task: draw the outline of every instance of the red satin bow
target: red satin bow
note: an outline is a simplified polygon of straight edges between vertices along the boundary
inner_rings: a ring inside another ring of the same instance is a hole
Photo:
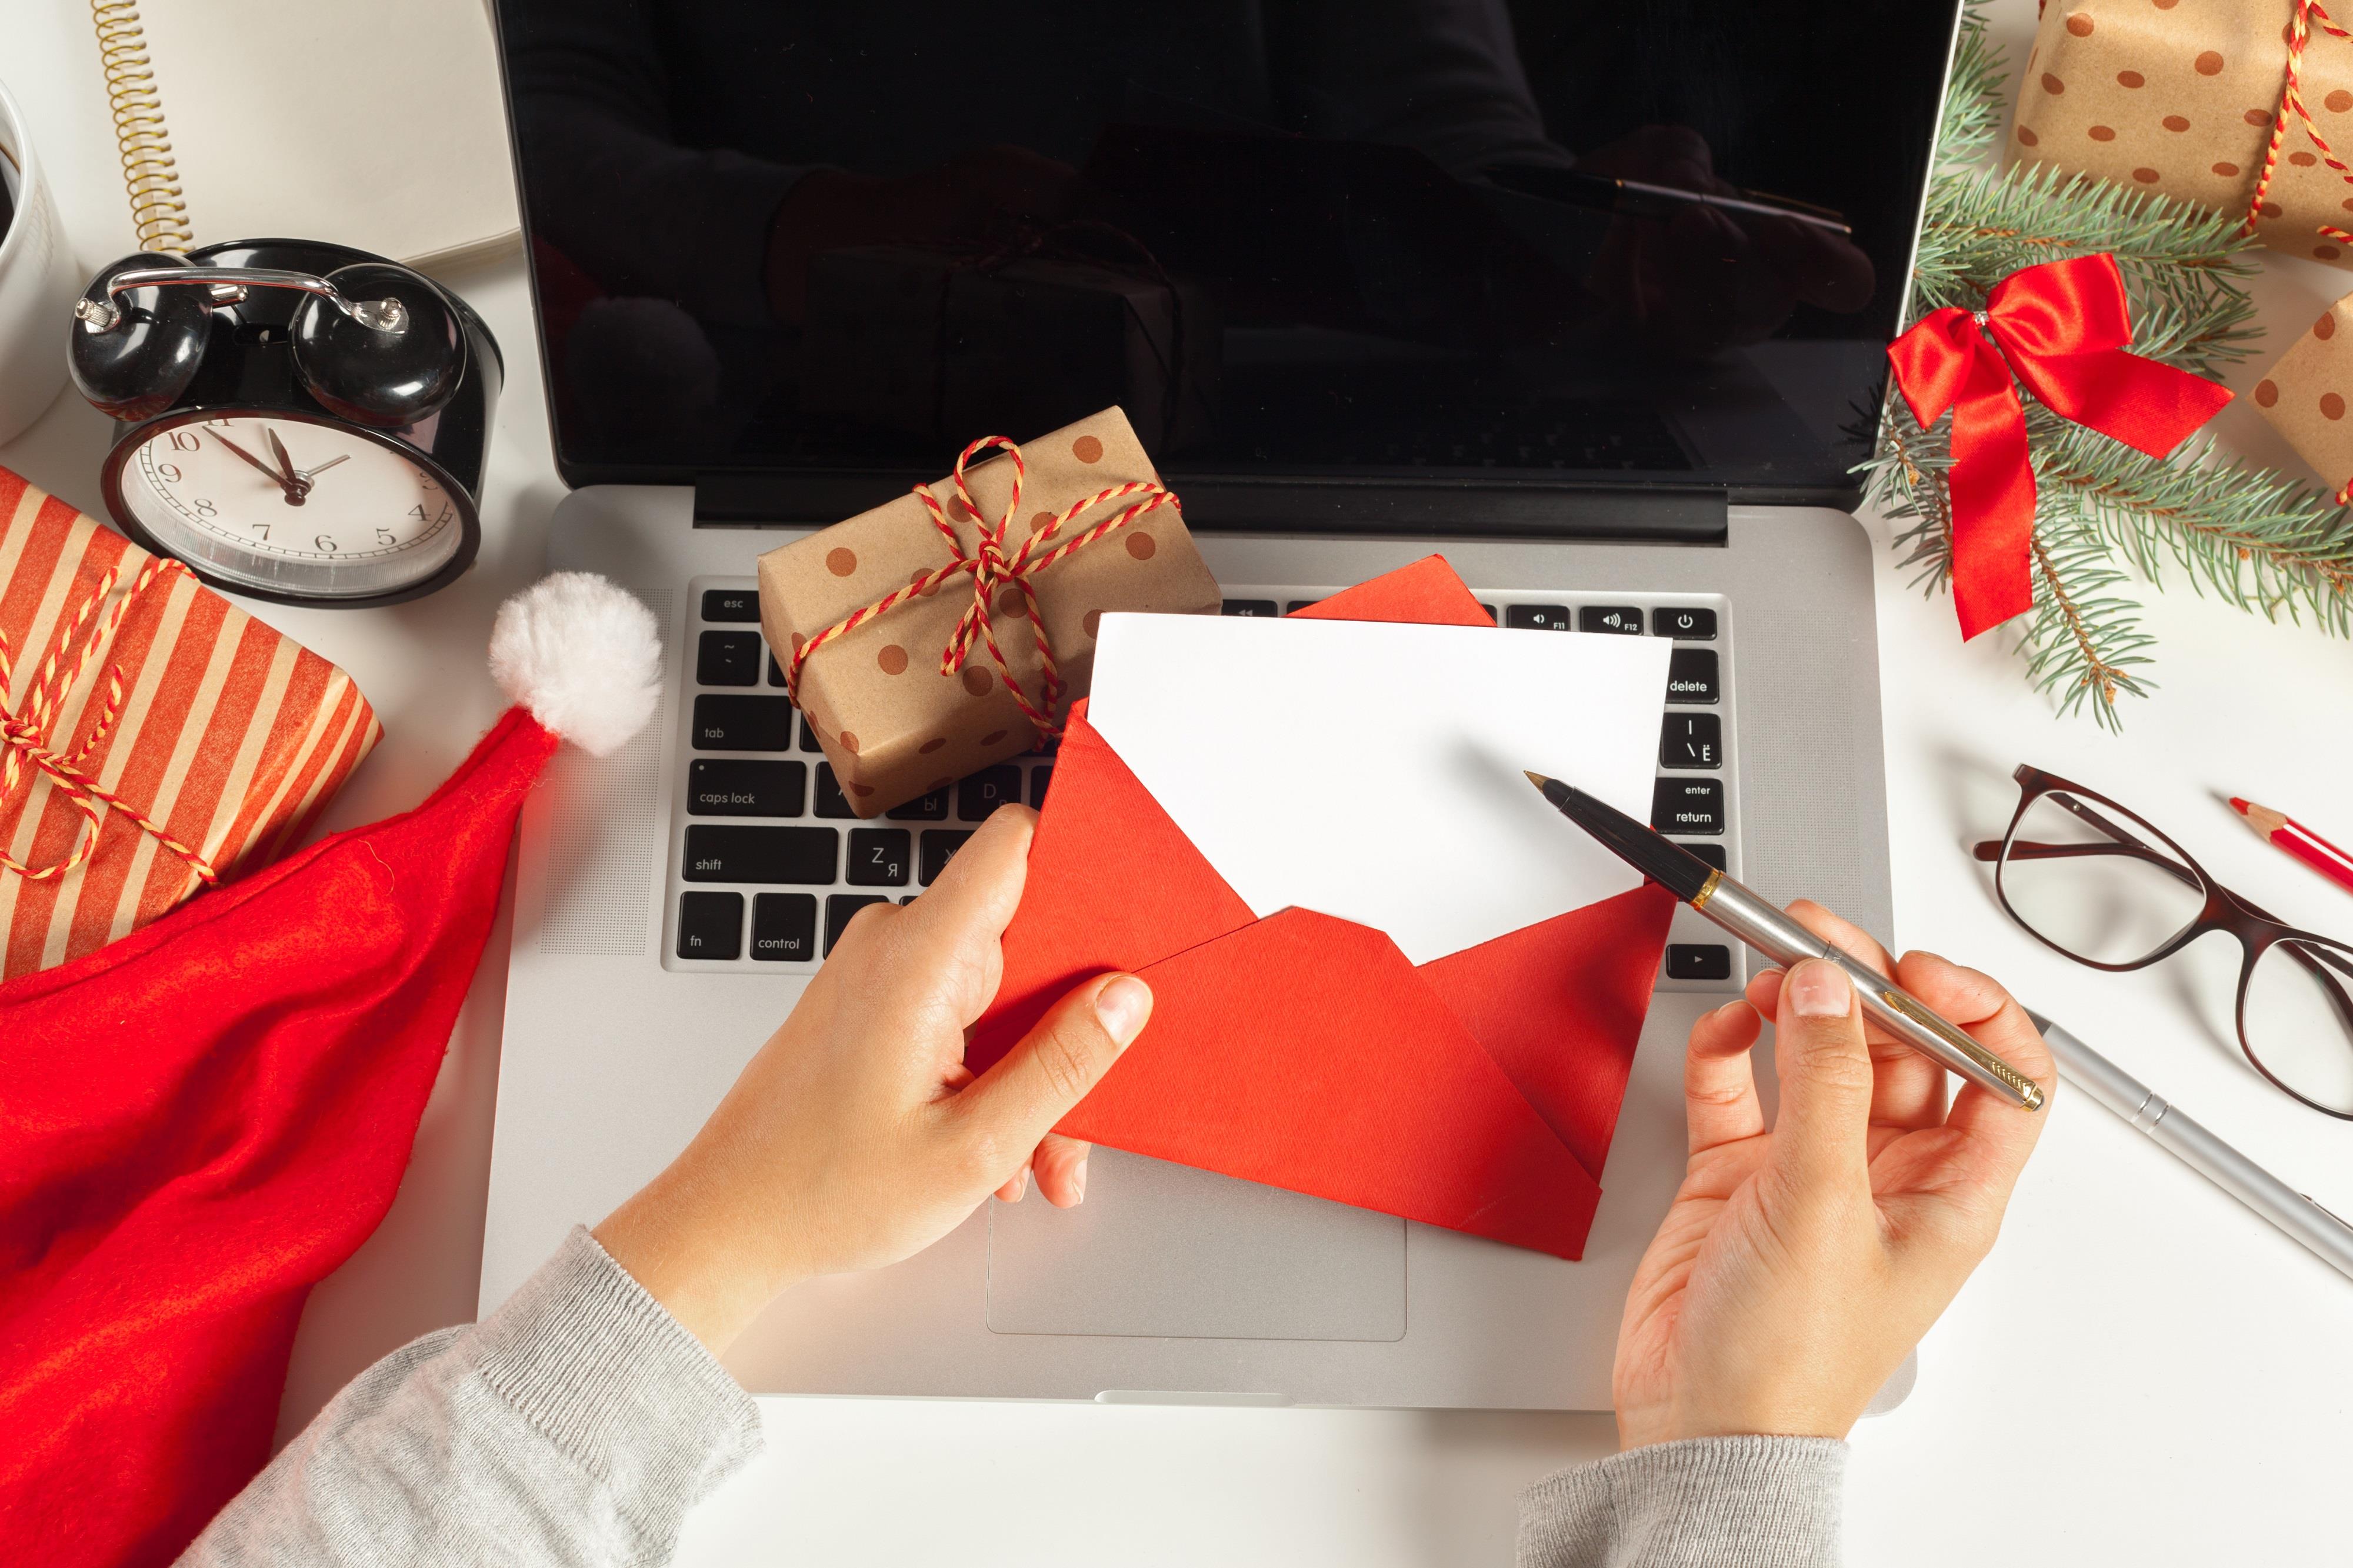
[[[2124,351],[2131,336],[2123,282],[2113,256],[2101,253],[2024,268],[1994,286],[1981,312],[1949,307],[1932,312],[1894,341],[1887,350],[1897,384],[1922,427],[1954,408],[1950,475],[1953,594],[1965,640],[2031,607],[2030,557],[2036,495],[2023,414],[2012,375],[2061,416],[2161,458],[2232,399],[2229,390],[2194,374]]]

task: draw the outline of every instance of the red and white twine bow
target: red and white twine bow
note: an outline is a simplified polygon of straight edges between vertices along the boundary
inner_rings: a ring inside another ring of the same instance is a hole
[[[2288,49],[2282,90],[2262,164],[2242,224],[2242,233],[2253,234],[2281,156],[2292,115],[2319,151],[2321,161],[2348,184],[2353,184],[2353,169],[2335,156],[2305,102],[2301,87],[2301,68],[2309,33],[2316,22],[2321,31],[2340,39],[2353,39],[2353,34],[2336,26],[2317,0],[2295,0],[2286,36]],[[2353,232],[2327,223],[2316,226],[2321,236],[2346,244],[2353,244]]]
[[[21,782],[29,789],[34,774],[46,775],[86,817],[71,852],[62,859],[45,867],[32,867],[0,850],[0,868],[37,882],[62,877],[82,864],[96,848],[105,811],[120,811],[161,846],[183,858],[205,884],[217,883],[218,872],[197,849],[181,842],[84,772],[84,764],[114,728],[122,712],[125,696],[121,663],[110,667],[106,697],[82,741],[69,754],[54,750],[48,734],[64,698],[101,649],[111,644],[130,605],[164,573],[186,570],[178,562],[151,557],[127,591],[100,620],[99,613],[120,578],[121,566],[111,567],[77,610],[18,709],[11,711],[5,700],[11,689],[15,656],[4,631],[0,633],[0,805],[10,800]],[[87,629],[90,631],[69,669],[62,658]]]
[[[818,649],[908,601],[933,592],[960,574],[970,574],[975,590],[943,652],[938,668],[944,677],[962,670],[976,640],[985,647],[1017,704],[1042,737],[1059,734],[1060,725],[1051,716],[1064,688],[1040,613],[1032,578],[1057,562],[1162,507],[1178,505],[1176,494],[1153,480],[1133,480],[1077,500],[1043,522],[1008,555],[1005,537],[1018,512],[1027,469],[1018,444],[1003,436],[990,436],[973,441],[958,456],[951,478],[961,510],[979,523],[975,549],[966,554],[956,529],[928,485],[913,489],[952,553],[949,562],[803,640],[795,647],[786,671],[788,692],[797,705],[802,668]],[[998,641],[991,609],[1001,587],[1016,588],[1036,641],[1042,674],[1040,696],[1035,702],[1016,676]],[[966,485],[966,468],[976,456],[1000,447],[1012,466],[1012,482],[1003,512],[993,524],[985,521]],[[1060,543],[1053,542],[1061,529],[1091,510],[1131,497],[1142,498]]]

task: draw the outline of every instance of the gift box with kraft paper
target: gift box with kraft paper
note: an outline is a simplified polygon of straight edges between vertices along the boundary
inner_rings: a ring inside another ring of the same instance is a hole
[[[0,471],[0,980],[54,967],[121,938],[204,890],[206,871],[225,881],[293,850],[383,732],[372,709],[345,673],[208,590],[178,563],[163,561],[3,468]]]
[[[2014,156],[2240,216],[2248,212],[2286,80],[2291,0],[2048,0],[2021,86],[2010,144]],[[2323,228],[2353,229],[2353,184],[2333,168],[2293,113],[2257,220],[2258,238],[2270,248],[2353,267],[2353,247]],[[2353,139],[2353,42],[2330,37],[2314,23],[2299,71],[2302,97],[2322,133],[2341,156]]]
[[[1054,255],[1035,255],[990,263],[921,247],[864,247],[821,253],[812,259],[798,402],[804,410],[934,439],[958,439],[978,429],[1039,430],[1114,404],[1124,410],[1147,452],[1165,456],[1206,439],[1214,430],[1223,326],[1214,296],[1194,280]]]
[[[2353,421],[2348,418],[2348,398],[2353,398],[2353,294],[2337,300],[2266,371],[2251,394],[2259,412],[2342,498],[2353,487]]]
[[[1037,733],[979,639],[957,674],[942,674],[942,657],[973,596],[974,577],[961,574],[829,640],[806,658],[797,698],[854,812],[869,818],[1032,747]],[[1174,505],[1163,505],[1029,575],[1063,686],[1052,717],[1059,722],[1087,690],[1099,618],[1105,611],[1216,615],[1221,595]],[[758,575],[763,634],[781,660],[802,643],[949,562],[949,549],[923,503],[911,493],[761,556]],[[1122,410],[1113,407],[1020,446],[1027,476],[1005,540],[1008,555],[1067,506],[1124,482],[1158,479]],[[966,556],[976,552],[981,529],[1005,517],[1015,466],[1001,454],[965,470],[978,518],[960,503],[952,477],[924,486],[941,504]],[[1006,584],[992,602],[997,645],[1033,703],[1042,698],[1044,667],[1018,589]],[[1090,509],[1056,532],[1057,542],[1075,537],[1144,497],[1133,495]]]

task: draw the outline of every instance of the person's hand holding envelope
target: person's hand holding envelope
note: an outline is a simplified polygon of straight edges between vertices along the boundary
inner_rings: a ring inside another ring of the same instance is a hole
[[[1648,816],[1670,645],[1662,639],[1498,630],[1442,559],[1433,557],[1327,599],[1293,619],[1406,626],[1314,626],[1176,616],[1104,617],[1091,700],[1072,713],[1031,853],[1027,894],[1004,940],[1005,980],[966,1056],[983,1072],[1071,985],[1104,971],[1132,970],[1151,984],[1156,1004],[1147,1030],[1060,1129],[1074,1137],[1577,1258],[1599,1202],[1600,1176],[1666,936],[1672,900],[1580,835],[1567,833],[1520,773],[1527,766],[1568,778],[1637,816]]]

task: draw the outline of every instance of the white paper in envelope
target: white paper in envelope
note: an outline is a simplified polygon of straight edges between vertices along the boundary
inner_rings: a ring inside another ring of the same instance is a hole
[[[1416,965],[1639,886],[1641,877],[1546,804],[1523,775],[1527,768],[1576,784],[1643,822],[1649,818],[1672,644],[1665,638],[1406,624],[1111,614],[1102,619],[1088,710],[1092,723],[1238,895],[1261,917],[1296,905],[1381,929]]]

